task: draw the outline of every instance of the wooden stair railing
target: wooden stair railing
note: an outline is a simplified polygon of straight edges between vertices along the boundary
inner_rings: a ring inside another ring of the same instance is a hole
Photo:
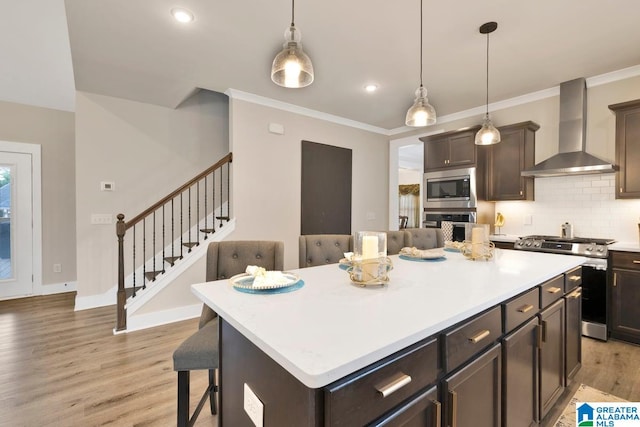
[[[183,251],[191,252],[192,248],[200,244],[201,233],[203,240],[216,231],[216,220],[219,221],[218,229],[223,226],[223,221],[230,221],[230,168],[233,153],[229,153],[213,165],[128,221],[124,221],[125,216],[121,213],[117,215],[116,232],[118,243],[118,278],[116,331],[126,330],[126,302],[128,297],[135,297],[138,290],[147,288],[147,283],[155,281],[158,275],[163,274],[179,260],[183,258]],[[130,283],[125,283],[125,276],[129,272]],[[126,243],[124,238],[129,229],[131,231]],[[125,264],[125,259],[132,261]]]

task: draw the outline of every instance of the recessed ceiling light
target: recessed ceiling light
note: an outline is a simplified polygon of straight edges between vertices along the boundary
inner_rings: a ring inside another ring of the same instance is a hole
[[[193,21],[194,20],[194,16],[192,12],[186,9],[182,8],[173,8],[171,11],[172,16],[179,22],[184,23],[188,23]]]
[[[368,84],[365,86],[365,90],[370,93],[374,92],[378,89],[378,85],[374,84]]]

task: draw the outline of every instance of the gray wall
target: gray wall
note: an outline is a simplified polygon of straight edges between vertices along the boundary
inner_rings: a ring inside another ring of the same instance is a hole
[[[215,162],[228,153],[228,100],[225,95],[201,90],[177,108],[173,109],[88,93],[78,92],[76,106],[76,178],[77,284],[78,298],[104,294],[117,284],[117,253],[115,225],[90,225],[91,214],[113,214],[124,213],[125,219],[133,217]],[[114,181],[115,192],[100,192],[100,181]]]
[[[76,280],[75,179],[75,161],[74,142],[75,136],[74,113],[0,101],[0,139],[13,142],[36,144],[41,145],[42,175],[42,285],[72,282]],[[62,269],[61,273],[53,273],[53,264],[61,264]]]

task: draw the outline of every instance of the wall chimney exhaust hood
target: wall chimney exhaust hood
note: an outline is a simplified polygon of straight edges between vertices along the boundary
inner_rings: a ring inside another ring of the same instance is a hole
[[[584,78],[580,78],[561,83],[560,88],[559,146],[559,153],[536,165],[532,168],[521,172],[521,176],[529,176],[542,177],[615,172],[616,166],[585,152],[586,140],[586,114],[587,110],[586,93],[586,82]]]

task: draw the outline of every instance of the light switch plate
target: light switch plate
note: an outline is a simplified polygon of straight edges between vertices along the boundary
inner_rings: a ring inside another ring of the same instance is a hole
[[[528,214],[524,216],[524,225],[532,225],[533,217],[531,214]]]
[[[263,427],[264,405],[257,396],[245,382],[244,387],[244,409],[256,427]]]
[[[102,225],[108,225],[113,223],[113,215],[111,214],[92,214],[91,217],[91,224]]]

